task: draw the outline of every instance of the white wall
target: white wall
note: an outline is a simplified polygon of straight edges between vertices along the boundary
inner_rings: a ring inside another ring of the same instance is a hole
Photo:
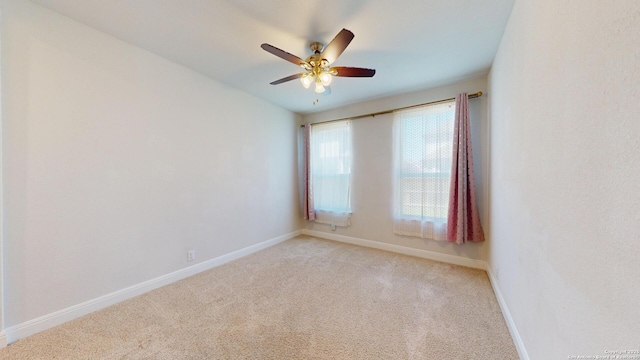
[[[296,115],[25,1],[3,1],[2,24],[2,71],[4,167],[4,328],[9,327],[186,267],[186,249],[196,249],[197,263],[300,229],[297,201],[295,126]]]
[[[640,272],[638,228],[640,224],[640,65],[640,3],[636,0],[600,1],[525,1],[517,0],[489,78],[491,137],[491,230],[490,265],[527,351],[531,359],[565,359],[570,355],[605,355],[607,350],[638,349],[640,336]]]
[[[2,261],[4,254],[3,238],[4,228],[4,222],[2,206],[4,197],[2,193],[3,185],[2,187],[3,171],[3,147],[2,140],[3,136],[2,103],[3,93],[1,85],[0,88],[0,348],[6,347],[7,341],[6,334],[2,325],[3,323],[3,295],[2,286],[3,280]],[[2,55],[1,47],[4,32],[2,30],[2,11],[3,6],[0,1],[0,69],[2,69],[2,60],[1,53]],[[0,84],[2,76],[0,72]]]
[[[354,158],[352,167],[352,226],[345,228],[338,227],[333,233],[328,225],[306,222],[306,229],[332,234],[336,234],[411,248],[478,260],[486,260],[487,243],[468,243],[461,246],[456,244],[403,236],[393,235],[392,216],[392,138],[393,114],[384,114],[379,116],[357,119],[352,124]],[[302,122],[317,122],[346,117],[366,114],[453,97],[460,92],[474,93],[478,91],[486,92],[486,77],[475,79],[433,89],[361,103],[330,111],[309,114],[303,117]],[[482,223],[486,226],[488,222],[487,198],[488,184],[486,180],[487,172],[486,110],[487,96],[470,100],[470,118],[474,148],[474,168],[476,177],[477,193]]]

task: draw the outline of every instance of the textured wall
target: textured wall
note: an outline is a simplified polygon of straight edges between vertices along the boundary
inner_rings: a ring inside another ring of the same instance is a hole
[[[390,244],[479,260],[486,260],[487,243],[468,243],[461,246],[456,244],[396,235],[393,233],[392,210],[392,170],[393,113],[353,120],[352,128],[354,157],[352,169],[352,226],[331,231],[328,225],[307,222],[306,229],[348,236]],[[474,93],[478,91],[486,92],[486,77],[471,80],[427,90],[365,102],[329,111],[306,115],[303,121],[314,122],[365,114],[453,97],[460,92]],[[489,224],[486,198],[488,198],[487,172],[486,112],[487,96],[470,100],[470,118],[474,148],[474,164],[478,199],[483,225]]]
[[[7,105],[3,108],[4,175],[4,271],[5,327],[9,327],[186,267],[186,249],[196,249],[197,263],[300,229],[297,197],[294,114],[75,22],[25,1],[3,1],[2,47],[3,73],[2,91]]]
[[[2,236],[4,225],[4,220],[1,214],[1,205],[0,208],[0,309],[2,309],[3,303],[3,297],[2,284],[3,280],[2,259],[4,255],[3,236]],[[2,186],[3,170],[3,147],[2,143],[3,131],[1,126],[3,122],[2,118],[2,88],[0,85],[0,187]],[[0,49],[1,47],[3,34],[2,27],[3,21],[1,15],[1,11],[3,7],[0,1]],[[0,348],[6,346],[6,334],[2,331],[0,331]],[[0,328],[3,321],[3,314],[0,310]],[[0,188],[0,205],[3,201],[3,195]],[[0,69],[2,69],[2,59],[0,55]],[[4,328],[0,329],[4,330]]]
[[[640,240],[638,234],[640,219],[640,4],[637,0],[600,1],[525,1],[517,0],[489,77],[491,144],[491,232],[490,265],[531,359],[565,359],[570,355],[606,355],[605,351],[640,348],[640,312],[637,307],[640,296]]]

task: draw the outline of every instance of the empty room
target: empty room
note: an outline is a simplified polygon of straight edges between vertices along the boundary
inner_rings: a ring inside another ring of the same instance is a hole
[[[236,0],[0,0],[0,359],[640,359],[640,155],[640,2],[636,0],[594,1],[516,0],[354,0],[350,1]]]

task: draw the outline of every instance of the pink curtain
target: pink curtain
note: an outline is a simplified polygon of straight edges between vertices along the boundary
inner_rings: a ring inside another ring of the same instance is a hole
[[[311,170],[311,147],[310,143],[311,133],[311,124],[307,123],[304,127],[304,144],[305,148],[304,153],[304,196],[303,203],[304,219],[313,221],[316,218],[314,209],[313,198]]]
[[[460,244],[470,241],[474,242],[484,241],[484,236],[478,213],[476,202],[470,129],[468,111],[468,98],[467,93],[457,94],[456,101],[455,124],[454,136],[453,159],[451,177],[447,226],[447,241]]]

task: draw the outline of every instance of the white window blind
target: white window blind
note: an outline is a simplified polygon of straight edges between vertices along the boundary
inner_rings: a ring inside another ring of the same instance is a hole
[[[343,121],[312,125],[310,138],[311,148],[311,173],[313,188],[314,207],[316,214],[316,222],[325,223],[342,226],[350,225],[349,219],[351,211],[350,204],[352,147],[351,146],[351,124],[349,120]]]
[[[437,240],[446,240],[446,228],[452,160],[455,107],[455,101],[447,102],[394,112],[394,233],[399,234]]]

